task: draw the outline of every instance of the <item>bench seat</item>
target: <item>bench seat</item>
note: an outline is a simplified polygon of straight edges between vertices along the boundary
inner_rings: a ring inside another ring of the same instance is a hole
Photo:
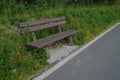
[[[74,34],[78,32],[79,31],[73,30],[68,30],[63,32],[62,32],[49,36],[42,39],[37,40],[29,43],[27,43],[27,46],[38,48],[41,48],[47,46],[47,45],[58,41],[59,40],[61,40]]]

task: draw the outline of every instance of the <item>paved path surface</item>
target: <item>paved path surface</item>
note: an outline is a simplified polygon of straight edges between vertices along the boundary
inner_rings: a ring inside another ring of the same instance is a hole
[[[76,56],[60,68],[47,77],[45,80],[120,80],[120,25],[109,32],[93,44]]]

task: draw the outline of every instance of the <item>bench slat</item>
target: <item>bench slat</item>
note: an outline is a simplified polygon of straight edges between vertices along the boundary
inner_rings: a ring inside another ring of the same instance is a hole
[[[58,21],[65,20],[65,17],[64,16],[60,17],[50,18],[37,20],[26,22],[24,22],[20,23],[20,27],[23,28],[23,27],[32,26],[40,24],[44,24],[50,22]]]
[[[48,37],[38,40],[37,41],[28,43],[27,45],[30,46],[38,48],[41,48],[47,46],[47,45],[55,42],[61,40],[74,34],[78,32],[79,31],[73,30],[66,30],[68,31],[58,33]]]
[[[66,22],[64,19],[63,21],[55,22],[50,23],[37,26],[30,27],[31,32],[44,29],[57,26],[67,23]]]

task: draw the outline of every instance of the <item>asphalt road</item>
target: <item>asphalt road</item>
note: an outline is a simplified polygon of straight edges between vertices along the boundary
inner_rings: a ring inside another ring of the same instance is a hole
[[[45,80],[120,80],[120,25],[109,32],[90,46],[79,54],[72,59],[60,68],[47,77]]]

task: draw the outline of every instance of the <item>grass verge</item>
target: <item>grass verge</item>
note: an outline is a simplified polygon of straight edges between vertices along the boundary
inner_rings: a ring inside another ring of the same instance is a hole
[[[103,31],[107,29],[112,25],[119,21],[120,21],[120,6],[118,5],[114,5],[112,6],[95,6],[89,7],[73,6],[67,7],[65,8],[61,6],[62,7],[51,8],[47,9],[47,7],[45,10],[40,8],[39,6],[35,6],[30,8],[24,8],[23,6],[22,10],[19,11],[19,6],[16,6],[13,11],[13,15],[11,11],[12,10],[6,9],[0,16],[0,72],[0,79],[3,80],[25,80],[30,76],[38,72],[39,71],[41,72],[50,67],[46,60],[47,59],[45,49],[36,50],[36,49],[29,50],[25,45],[26,42],[29,41],[30,38],[26,37],[20,35],[18,30],[17,25],[19,22],[24,21],[36,19],[46,18],[60,16],[65,16],[67,20],[67,24],[62,27],[63,30],[71,29],[75,29],[79,31],[80,32],[73,36],[74,43],[80,45],[84,44],[92,39]],[[51,30],[46,30],[42,32],[37,32],[37,35],[40,36],[46,36],[52,34],[50,33],[55,33],[55,30],[53,29]]]

